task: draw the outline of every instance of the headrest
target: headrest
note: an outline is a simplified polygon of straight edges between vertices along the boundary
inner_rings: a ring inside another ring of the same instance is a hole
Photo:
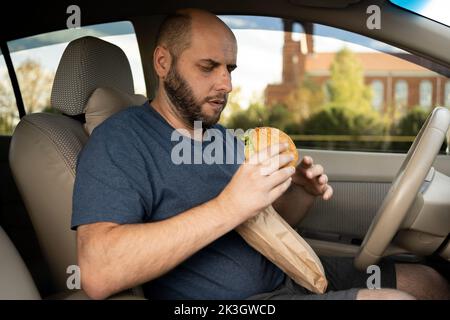
[[[89,98],[94,90],[99,87],[107,87],[114,88],[125,93],[134,94],[134,88],[132,74],[129,62],[124,52],[118,47],[110,43],[94,37],[87,36],[75,40],[69,43],[63,54],[55,75],[51,96],[51,103],[54,108],[68,115],[72,116],[82,114],[84,108]]]
[[[130,106],[138,106],[143,104],[148,100],[145,96],[137,94],[128,94],[117,90],[113,88],[97,88],[89,99],[84,110],[86,121],[84,125],[85,131],[90,135],[95,128],[105,120],[114,114]]]

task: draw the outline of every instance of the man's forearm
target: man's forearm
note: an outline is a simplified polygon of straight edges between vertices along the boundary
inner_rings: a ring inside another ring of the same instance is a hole
[[[297,185],[292,184],[290,188],[279,198],[273,203],[274,209],[293,227],[297,225],[301,221],[312,206],[314,202],[315,196],[308,193],[301,187]]]
[[[79,263],[81,268],[83,288],[91,297],[101,299],[123,290],[151,280],[167,272],[196,252],[221,236],[233,229],[242,222],[238,215],[232,215],[224,210],[218,201],[215,199],[164,221],[140,224],[119,225],[107,223],[102,223],[104,227],[92,225],[80,226],[78,231]],[[93,232],[97,234],[89,234]]]

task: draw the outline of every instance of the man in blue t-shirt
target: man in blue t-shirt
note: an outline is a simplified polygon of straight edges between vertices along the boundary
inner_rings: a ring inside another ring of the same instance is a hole
[[[243,144],[237,138],[228,136],[226,130],[217,123],[232,88],[231,73],[236,67],[237,44],[233,33],[222,21],[210,13],[192,9],[182,11],[167,18],[160,29],[154,54],[154,67],[159,79],[159,87],[155,99],[150,103],[129,108],[113,116],[96,128],[78,160],[73,202],[72,229],[77,230],[78,255],[83,289],[93,298],[104,298],[122,290],[143,284],[146,296],[155,299],[242,299],[246,298],[341,299],[384,297],[409,298],[408,294],[392,290],[373,292],[357,289],[365,286],[367,274],[354,271],[350,259],[323,260],[331,291],[324,295],[314,295],[290,281],[281,270],[252,248],[233,229],[271,204],[290,224],[295,225],[311,206],[315,198],[330,199],[333,192],[322,167],[314,164],[311,158],[305,157],[297,168],[284,166],[293,160],[285,151],[286,145],[275,144],[248,163],[243,163]],[[397,287],[394,264],[385,263],[382,284],[386,287]],[[196,120],[206,130],[204,135],[196,136],[194,128]]]

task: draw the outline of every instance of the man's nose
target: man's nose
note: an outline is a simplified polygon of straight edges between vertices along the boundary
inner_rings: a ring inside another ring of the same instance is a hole
[[[217,82],[217,86],[216,87],[217,91],[223,91],[226,93],[228,93],[232,91],[232,87],[231,76],[230,72],[227,70],[221,70],[221,71],[219,74],[219,78]]]

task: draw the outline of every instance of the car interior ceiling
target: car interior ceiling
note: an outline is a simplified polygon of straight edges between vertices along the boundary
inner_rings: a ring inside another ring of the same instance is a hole
[[[311,22],[322,23],[363,34],[432,59],[450,66],[450,58],[446,44],[450,39],[446,26],[434,22],[425,18],[408,13],[385,0],[338,1],[343,7],[335,7],[336,1],[324,0],[316,2],[308,0],[299,0],[265,1],[249,0],[244,2],[235,0],[225,1],[183,1],[169,0],[146,2],[133,1],[125,7],[121,4],[112,2],[79,2],[83,9],[83,24],[88,25],[130,19],[134,22],[143,19],[148,21],[149,17],[153,15],[164,15],[179,8],[188,7],[196,7],[206,9],[218,14],[228,14],[273,16]],[[10,40],[66,28],[63,14],[61,19],[59,14],[66,11],[67,3],[63,2],[44,4],[30,3],[25,10],[16,4],[1,13],[0,25],[3,31],[0,37],[0,41]],[[367,5],[378,4],[383,9],[383,32],[366,29]],[[406,35],[411,33],[422,39],[436,39],[432,49],[424,41],[415,41]],[[12,16],[11,10],[19,12]],[[23,18],[16,20],[16,15]],[[33,24],[33,29],[27,28]],[[409,28],[402,28],[406,24]]]
[[[261,2],[256,0],[250,0],[243,2],[234,0],[213,2],[204,0],[196,1],[185,1],[167,0],[169,1],[135,2],[125,7],[118,3],[88,2],[79,4],[83,7],[83,25],[90,25],[125,20],[130,20],[134,25],[142,57],[148,57],[152,55],[155,35],[160,22],[166,14],[180,8],[190,7],[206,9],[219,15],[226,14],[271,16],[301,21],[319,23],[358,33],[389,44],[450,68],[450,56],[449,51],[450,35],[445,26],[420,16],[412,15],[397,7],[386,0],[359,0],[344,0],[336,2],[332,0],[324,0],[316,2],[308,0],[273,0]],[[55,18],[65,16],[60,13],[66,11],[68,3],[60,2],[49,4],[41,4],[31,3],[26,11],[14,4],[9,11],[1,12],[0,27],[4,30],[9,30],[0,34],[0,42],[1,46],[7,41],[42,33],[65,29],[65,20]],[[383,30],[370,30],[366,27],[367,5],[379,4],[383,12]],[[152,98],[152,89],[156,87],[156,78],[149,63],[150,59],[143,59],[143,69],[149,98]],[[10,10],[20,12],[21,20],[10,14]],[[431,44],[426,41],[416,41],[417,38],[423,39],[433,39]],[[415,34],[416,38],[411,38],[409,34]],[[34,25],[32,30],[27,25]],[[25,25],[22,21],[28,21]]]
[[[103,1],[79,3],[83,8],[83,25],[95,24],[125,20],[131,20],[134,26],[142,57],[151,57],[154,47],[154,39],[160,22],[166,14],[182,7],[195,7],[205,9],[218,14],[230,14],[271,16],[325,24],[362,34],[395,46],[450,68],[450,35],[449,28],[419,16],[414,16],[383,0],[345,0],[341,1],[325,0],[320,1],[306,0],[274,0],[266,1],[252,0],[242,1],[238,0],[218,1],[201,0],[197,1],[155,0],[157,1],[133,1],[123,4]],[[9,137],[0,137],[0,223],[14,243],[24,259],[42,296],[46,296],[52,289],[49,271],[42,256],[36,236],[10,171],[8,161]],[[3,46],[8,41],[47,32],[65,29],[65,14],[68,3],[64,2],[50,3],[35,3],[28,3],[26,11],[20,4],[13,4],[11,8],[0,13],[0,42]],[[377,4],[383,8],[383,32],[366,29],[366,9],[369,4]],[[142,61],[148,96],[152,98],[156,82],[151,59],[143,59]],[[409,35],[413,34],[422,39],[433,39],[428,41],[417,41]],[[447,269],[444,273],[449,280],[450,275]],[[358,15],[362,19],[354,19]]]

